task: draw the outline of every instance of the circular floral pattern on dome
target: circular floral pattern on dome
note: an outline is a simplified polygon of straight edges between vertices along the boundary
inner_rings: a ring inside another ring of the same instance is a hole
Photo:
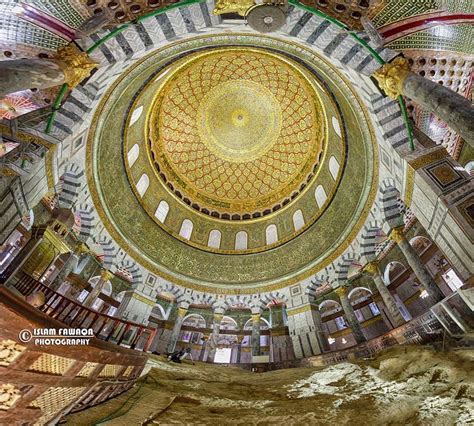
[[[170,73],[156,98],[150,120],[150,146],[157,168],[172,190],[196,209],[225,218],[251,218],[274,211],[275,207],[294,198],[310,179],[322,149],[325,121],[321,104],[315,90],[303,71],[297,64],[268,53],[227,49],[211,52]]]

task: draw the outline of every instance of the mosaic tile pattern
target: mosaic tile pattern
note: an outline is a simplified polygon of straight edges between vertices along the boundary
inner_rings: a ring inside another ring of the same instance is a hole
[[[380,27],[399,20],[431,11],[438,10],[439,8],[437,0],[417,0],[413,1],[401,0],[386,0],[385,5],[381,11],[376,15],[371,17],[376,27]]]
[[[395,50],[416,49],[421,49],[444,50],[469,54],[474,54],[474,49],[472,43],[474,36],[474,26],[466,24],[456,25],[435,27],[406,36],[388,44],[388,47]]]
[[[14,50],[15,44],[11,45],[12,42],[36,46],[52,51],[56,50],[61,46],[65,45],[67,42],[61,38],[14,15],[11,11],[5,10],[0,11],[0,34],[2,34],[2,41],[10,43],[10,47]]]
[[[88,17],[82,15],[72,6],[68,0],[33,0],[32,4],[39,9],[52,16],[63,22],[73,28],[78,28],[84,21]]]

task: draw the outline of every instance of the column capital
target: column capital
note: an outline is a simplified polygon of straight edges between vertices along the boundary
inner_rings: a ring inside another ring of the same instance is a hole
[[[103,271],[102,269],[100,276],[102,280],[107,281],[108,281],[113,278],[114,274],[109,270],[104,269]]]
[[[69,44],[60,48],[53,57],[63,72],[65,77],[65,81],[70,88],[77,86],[80,82],[90,75],[91,72],[98,64],[90,59],[87,53],[81,51],[73,44]]]
[[[84,242],[80,242],[76,247],[74,251],[76,255],[82,255],[90,252],[89,248],[87,246]]]
[[[348,294],[348,288],[345,286],[340,286],[334,290],[336,294],[340,297]]]
[[[403,84],[410,71],[408,60],[402,57],[397,57],[390,63],[385,64],[381,68],[374,72],[372,76],[378,81],[380,87],[385,93],[389,97],[395,100],[403,93]]]
[[[177,310],[177,316],[180,318],[184,318],[188,310],[186,307],[179,306]]]
[[[394,241],[398,244],[405,239],[406,239],[404,232],[404,225],[397,227],[392,229],[389,235],[389,238]]]
[[[378,265],[378,261],[371,261],[364,266],[363,270],[371,275],[380,275],[380,270]]]
[[[217,323],[218,322],[219,324],[222,320],[224,315],[223,314],[223,313],[218,312],[214,312],[213,315],[213,321]]]
[[[261,313],[256,313],[251,315],[252,322],[259,322],[261,317]]]

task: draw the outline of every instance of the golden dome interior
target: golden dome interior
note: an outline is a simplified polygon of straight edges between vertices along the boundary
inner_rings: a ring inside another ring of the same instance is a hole
[[[311,81],[297,64],[269,53],[248,49],[226,49],[200,55],[169,73],[158,93],[153,107],[150,122],[151,149],[158,168],[172,184],[173,188],[200,206],[233,214],[251,213],[257,209],[271,208],[298,189],[313,171],[322,149],[325,124],[323,108]]]

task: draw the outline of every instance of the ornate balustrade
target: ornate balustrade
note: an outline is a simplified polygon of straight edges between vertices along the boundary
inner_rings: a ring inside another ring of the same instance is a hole
[[[105,341],[109,341],[121,345],[126,345],[133,349],[147,351],[151,344],[156,333],[156,329],[139,324],[119,319],[93,310],[83,306],[78,302],[70,299],[25,274],[23,274],[19,280],[15,283],[13,288],[22,295],[26,296],[39,291],[45,295],[45,303],[38,309],[53,319],[71,328],[93,329],[95,337]]]
[[[424,344],[433,342],[441,339],[445,329],[430,310],[424,314],[403,325],[367,342],[343,350],[327,353],[304,360],[303,363],[309,365],[329,365],[348,360],[368,358],[371,358],[386,348],[397,345],[406,344]]]
[[[31,339],[20,338],[21,330],[50,329],[59,329],[65,325],[34,308],[23,300],[4,288],[0,289],[0,424],[24,425],[43,424],[54,424],[68,412],[77,411],[98,404],[131,388],[140,376],[147,361],[147,355],[142,352],[128,349],[92,337],[87,343],[79,347],[67,344],[68,336],[55,337],[55,346]],[[46,310],[54,309],[51,302]]]

